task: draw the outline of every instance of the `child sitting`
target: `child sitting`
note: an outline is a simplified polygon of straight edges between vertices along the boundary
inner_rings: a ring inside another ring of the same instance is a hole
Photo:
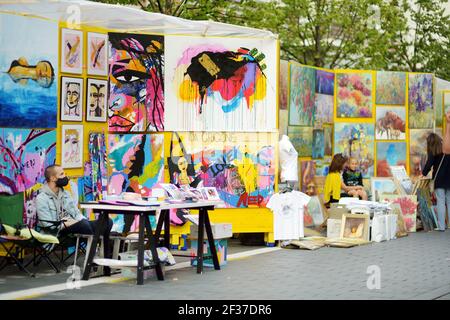
[[[368,198],[367,194],[363,186],[362,173],[357,170],[358,166],[358,162],[356,158],[350,157],[348,166],[344,171],[342,176],[344,185],[347,187],[346,193],[352,197],[358,197],[363,200],[367,200]]]

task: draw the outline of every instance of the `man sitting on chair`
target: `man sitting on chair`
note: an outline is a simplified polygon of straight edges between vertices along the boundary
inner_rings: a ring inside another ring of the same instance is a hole
[[[90,221],[83,216],[75,204],[69,192],[62,188],[68,185],[69,180],[61,166],[57,165],[51,165],[45,169],[44,175],[47,183],[41,188],[36,200],[37,213],[39,221],[39,225],[45,228],[53,225],[47,221],[64,221],[60,224],[59,231],[59,235],[76,234],[84,234],[93,235],[99,225],[98,220],[94,221]],[[107,229],[99,232],[103,236],[111,230],[113,223],[109,218]]]

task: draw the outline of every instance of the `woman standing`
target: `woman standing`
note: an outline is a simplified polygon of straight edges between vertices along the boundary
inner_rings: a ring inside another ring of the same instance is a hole
[[[437,134],[431,133],[427,139],[427,152],[428,156],[427,161],[422,172],[422,176],[426,176],[433,167],[433,172],[434,186],[437,203],[438,223],[438,227],[434,230],[445,231],[446,227],[445,221],[446,213],[446,207],[450,210],[450,155],[444,154],[442,140]]]

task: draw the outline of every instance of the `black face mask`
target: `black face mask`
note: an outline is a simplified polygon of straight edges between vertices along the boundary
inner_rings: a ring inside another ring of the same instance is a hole
[[[63,177],[65,178],[59,178],[56,182],[56,186],[58,187],[62,187],[60,188],[67,186],[69,182],[69,178],[67,177]]]

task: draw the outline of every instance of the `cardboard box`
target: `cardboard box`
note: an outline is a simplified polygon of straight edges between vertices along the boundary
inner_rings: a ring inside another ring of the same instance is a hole
[[[227,261],[227,240],[225,239],[214,240],[220,267],[226,265]],[[191,266],[197,266],[197,261],[196,257],[197,253],[197,245],[198,241],[194,239],[191,243]],[[203,252],[204,256],[212,256],[210,249],[208,241],[204,241]],[[203,266],[208,267],[214,267],[212,257],[210,258],[205,258],[203,262]]]
[[[342,215],[346,213],[349,213],[349,211],[345,205],[340,204],[336,203],[331,203],[328,211],[328,215],[329,219],[342,219]]]
[[[231,238],[232,236],[232,224],[230,223],[212,223],[211,226],[214,240],[219,239]],[[190,233],[190,238],[194,240],[194,239],[198,239],[198,226],[194,224],[191,224]],[[207,239],[206,230],[205,228],[204,233],[204,238]]]

